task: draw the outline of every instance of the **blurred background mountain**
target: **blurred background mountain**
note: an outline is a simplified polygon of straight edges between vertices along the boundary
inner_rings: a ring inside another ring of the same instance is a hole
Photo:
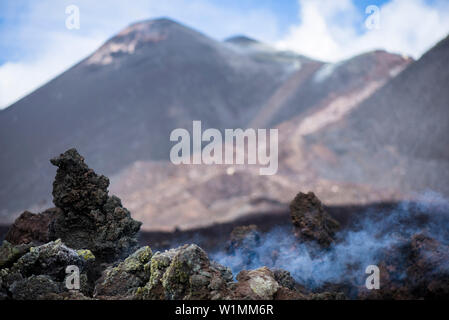
[[[111,192],[120,197],[135,219],[142,221],[145,230],[171,230],[177,227],[184,229],[224,222],[255,214],[284,212],[289,202],[298,191],[313,190],[323,202],[331,205],[362,204],[411,198],[418,193],[431,189],[449,196],[449,67],[449,38],[444,39],[418,60],[380,50],[369,52],[335,63],[320,61],[288,51],[282,51],[244,35],[218,41],[173,20],[162,18],[132,24],[106,42],[90,56],[27,96],[0,112],[0,223],[9,224],[25,209],[37,211],[51,206],[51,185],[55,172],[48,159],[74,146],[86,159],[89,166],[111,178]],[[190,129],[193,120],[201,120],[204,128],[279,128],[279,170],[275,176],[259,176],[258,168],[251,166],[174,165],[169,162],[170,132],[176,128]]]

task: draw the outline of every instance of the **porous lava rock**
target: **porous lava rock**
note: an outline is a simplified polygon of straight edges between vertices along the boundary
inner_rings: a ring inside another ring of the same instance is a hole
[[[358,294],[358,299],[393,299],[397,300],[410,299],[446,299],[449,295],[449,247],[435,239],[423,233],[414,234],[410,239],[405,239],[398,244],[385,251],[382,261],[379,264],[380,282],[380,286],[379,290],[371,290],[361,287]]]
[[[50,208],[41,213],[36,214],[28,211],[23,212],[15,221],[6,234],[5,239],[12,244],[37,243],[47,243],[49,240],[49,225],[50,223],[58,213],[61,213],[61,209],[57,208]]]
[[[316,241],[321,247],[329,247],[334,240],[335,233],[339,230],[340,226],[338,222],[329,215],[324,208],[321,202],[312,191],[306,194],[299,192],[290,204],[290,213],[292,222],[295,228],[295,234],[299,239],[307,241]]]
[[[112,262],[125,257],[137,248],[137,236],[141,223],[132,219],[128,210],[122,206],[120,199],[114,196],[108,196],[108,189],[109,182],[108,178],[102,175],[98,175],[84,163],[84,158],[74,149],[70,149],[59,156],[51,159],[51,163],[58,167],[55,179],[53,183],[53,202],[60,210],[50,224],[49,231],[49,239],[61,239],[68,246],[75,249],[90,249],[99,261]]]
[[[227,252],[232,254],[237,250],[251,250],[255,247],[260,244],[260,233],[256,225],[250,225],[246,226],[238,226],[233,229],[230,235],[230,239],[227,248]]]
[[[194,244],[190,244],[162,252],[157,252],[152,256],[150,264],[150,279],[146,285],[138,289],[136,296],[139,299],[162,299],[175,300],[182,299],[186,300],[193,299],[223,299],[229,295],[228,285],[234,280],[230,269],[229,269],[209,260],[208,256],[201,248]]]
[[[152,253],[150,247],[146,246],[139,249],[116,266],[108,267],[103,273],[101,277],[97,282],[94,293],[94,298],[105,299],[113,298],[116,299],[132,299],[139,287],[144,286],[149,281],[150,275],[150,264]]]
[[[5,251],[12,251],[21,252],[14,255],[14,258],[9,259],[9,267],[0,269],[0,282],[1,292],[4,298],[8,298],[19,300],[56,299],[83,299],[87,296],[91,295],[93,287],[92,279],[89,278],[90,268],[93,267],[95,258],[91,252],[87,250],[82,250],[76,251],[64,245],[59,239],[40,246],[35,247],[31,247],[26,251],[22,250],[23,246],[28,246],[23,244],[10,249],[1,251],[2,258]],[[69,266],[77,266],[79,271],[80,287],[79,292],[72,292],[66,285],[66,278],[68,274],[65,269]],[[2,248],[12,246],[5,241]]]
[[[23,255],[28,252],[32,245],[30,244],[26,244],[14,245],[9,242],[6,240],[4,240],[1,247],[0,248],[0,269],[9,267],[18,259]]]
[[[265,267],[261,267],[261,268],[253,270],[243,270],[238,274],[236,278],[239,281],[234,285],[233,292],[233,298],[237,299],[266,300],[273,300],[277,292],[282,286],[276,281],[275,276],[269,268]]]

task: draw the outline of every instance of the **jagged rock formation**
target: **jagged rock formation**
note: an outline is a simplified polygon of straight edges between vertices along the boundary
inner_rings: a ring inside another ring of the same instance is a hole
[[[59,168],[53,186],[54,203],[58,208],[50,209],[40,214],[24,213],[9,231],[8,236],[17,246],[5,240],[0,250],[0,298],[25,299],[83,299],[91,297],[100,299],[272,299],[287,296],[295,296],[291,276],[282,271],[273,272],[267,268],[243,271],[237,277],[238,282],[234,282],[230,269],[210,260],[205,251],[193,244],[153,254],[149,247],[142,247],[120,262],[121,257],[135,248],[140,223],[133,220],[118,198],[108,196],[109,179],[98,175],[84,163],[83,157],[73,148],[50,161]],[[254,225],[234,229],[230,248],[236,249],[247,243],[248,250],[258,239],[258,232]],[[65,286],[65,268],[71,264],[80,268],[81,292],[70,292]],[[57,240],[38,246],[37,242],[45,242],[57,238]],[[117,261],[109,266],[99,263]],[[105,268],[100,276],[97,268]]]
[[[108,199],[107,187],[109,186],[109,179],[103,175],[99,176],[84,163],[84,158],[78,153],[76,149],[69,149],[64,153],[50,160],[53,165],[58,167],[55,179],[53,183],[53,203],[64,211],[78,213],[89,212],[103,206]]]
[[[128,210],[122,206],[120,199],[114,196],[108,196],[109,179],[102,175],[98,175],[84,163],[84,158],[78,154],[77,149],[71,149],[55,158],[51,159],[51,163],[58,167],[57,173],[53,186],[53,196],[55,205],[60,208],[50,225],[49,239],[62,239],[65,244],[74,249],[90,249],[100,261],[112,262],[122,257],[136,249],[137,245],[136,235],[140,228],[141,223],[132,219]]]
[[[290,208],[292,222],[295,227],[297,237],[307,240],[314,240],[324,247],[328,247],[333,242],[335,233],[339,228],[339,223],[328,214],[323,207],[321,202],[312,191],[306,194],[299,192],[291,203]]]

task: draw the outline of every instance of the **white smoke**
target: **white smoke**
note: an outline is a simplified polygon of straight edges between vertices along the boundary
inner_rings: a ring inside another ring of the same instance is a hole
[[[294,236],[290,227],[276,228],[269,232],[262,235],[257,245],[249,252],[247,246],[252,245],[248,243],[231,254],[222,249],[214,253],[211,258],[223,265],[230,267],[235,276],[243,269],[254,269],[264,266],[274,269],[278,268],[289,271],[297,282],[309,288],[316,288],[326,283],[347,283],[358,286],[363,284],[366,278],[365,269],[368,265],[377,265],[382,261],[385,251],[410,239],[414,234],[423,233],[445,244],[449,243],[449,202],[440,195],[433,192],[427,192],[414,202],[402,202],[394,208],[381,211],[371,210],[360,212],[359,219],[346,229],[339,232],[336,236],[336,242],[328,249],[322,249],[310,242],[298,243]],[[399,270],[397,277],[405,276],[405,271]]]

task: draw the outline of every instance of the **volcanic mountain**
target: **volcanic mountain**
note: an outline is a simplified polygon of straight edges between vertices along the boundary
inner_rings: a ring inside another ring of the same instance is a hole
[[[0,180],[1,222],[9,222],[22,210],[32,207],[48,207],[51,182],[55,173],[47,159],[75,146],[88,160],[90,166],[111,177],[111,189],[144,225],[144,229],[155,228],[189,227],[233,219],[248,213],[283,210],[285,205],[300,188],[315,190],[325,202],[375,201],[384,197],[370,187],[376,184],[370,179],[353,179],[351,169],[330,175],[334,161],[346,161],[345,156],[333,151],[332,133],[324,134],[332,128],[346,128],[346,132],[354,132],[367,121],[384,122],[386,135],[395,123],[385,122],[389,114],[386,110],[377,113],[375,105],[368,106],[371,97],[382,97],[380,90],[394,96],[399,81],[410,68],[416,74],[425,73],[419,83],[430,86],[433,75],[427,63],[418,69],[411,59],[381,51],[369,52],[338,63],[320,62],[291,52],[279,51],[256,40],[243,36],[237,36],[221,42],[171,20],[163,18],[141,22],[131,25],[109,40],[90,56],[20,101],[0,112]],[[177,167],[169,163],[170,133],[175,128],[191,128],[192,120],[201,120],[204,128],[279,128],[280,144],[279,173],[274,176],[261,178],[255,168],[222,166],[189,166]],[[370,161],[370,166],[387,167],[382,158]],[[351,120],[359,109],[370,109],[367,115]],[[351,150],[352,142],[344,139],[337,143]],[[428,94],[437,95],[443,84],[435,82],[436,89]],[[443,54],[429,60],[445,61]],[[438,144],[429,136],[428,144]],[[401,100],[402,91],[394,98]],[[426,92],[419,95],[426,100]],[[377,117],[370,116],[369,112],[376,113]],[[443,102],[448,96],[441,96]]]
[[[49,186],[54,172],[47,159],[72,145],[77,148],[102,172],[111,175],[137,160],[168,160],[169,148],[169,134],[174,128],[191,126],[192,120],[201,120],[205,126],[217,128],[244,127],[255,115],[260,107],[292,71],[303,62],[301,57],[291,56],[291,61],[260,60],[234,49],[231,45],[214,40],[200,33],[168,19],[158,19],[133,24],[108,41],[90,56],[34,92],[6,109],[0,112],[0,178],[1,182],[0,195],[1,211],[3,215],[19,210],[49,198],[50,191]]]
[[[167,163],[156,163],[149,161],[138,161],[112,178],[111,190],[123,198],[128,207],[139,220],[143,221],[143,229],[155,229],[190,228],[235,220],[241,217],[256,214],[281,214],[287,211],[289,202],[295,194],[295,190],[313,190],[330,205],[356,204],[362,205],[374,202],[396,200],[403,196],[395,190],[386,188],[374,190],[369,181],[353,183],[322,178],[313,167],[314,157],[309,155],[320,152],[319,148],[308,150],[305,144],[305,137],[317,134],[329,125],[343,120],[365,99],[395,76],[412,61],[380,50],[361,55],[335,65],[313,62],[290,74],[284,82],[261,107],[256,117],[251,120],[250,127],[268,127],[272,126],[279,128],[279,170],[275,176],[260,176],[257,167],[245,166],[213,166],[207,165],[177,166]],[[259,56],[268,54],[264,46],[263,51],[255,53]],[[245,50],[248,42],[244,42]]]

